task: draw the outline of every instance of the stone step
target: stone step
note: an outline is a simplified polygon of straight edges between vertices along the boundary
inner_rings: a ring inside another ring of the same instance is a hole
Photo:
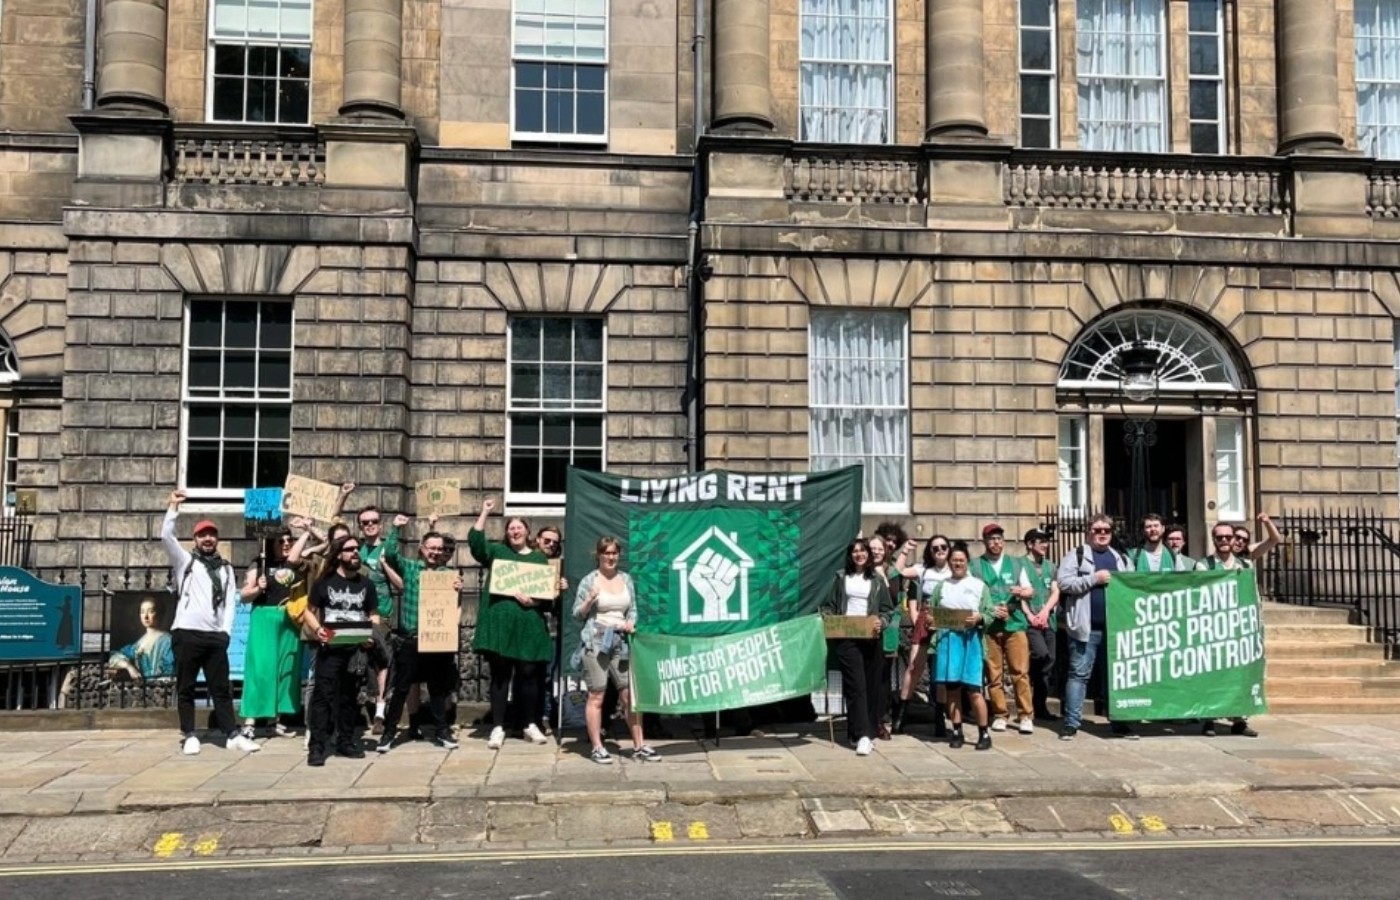
[[[1289,715],[1346,715],[1354,722],[1357,716],[1368,715],[1400,715],[1400,698],[1357,697],[1341,699],[1335,697],[1275,698],[1270,692],[1267,696],[1270,714]]]
[[[1294,699],[1313,697],[1352,698],[1395,698],[1400,702],[1400,675],[1361,678],[1353,677],[1284,677],[1268,676],[1266,683],[1269,698]]]
[[[1260,606],[1265,625],[1271,627],[1277,625],[1332,624],[1344,625],[1351,624],[1352,611],[1346,608],[1336,607],[1317,607],[1297,606],[1271,602],[1262,602]]]
[[[1266,642],[1279,641],[1308,641],[1318,644],[1368,642],[1371,638],[1371,629],[1365,626],[1345,624],[1278,624],[1266,623],[1265,628]],[[1317,656],[1325,656],[1329,653],[1320,651]]]
[[[1279,658],[1271,654],[1267,661],[1266,671],[1269,678],[1359,678],[1400,676],[1400,665],[1379,657],[1372,657],[1344,659],[1328,658]]]
[[[1302,641],[1276,637],[1272,629],[1265,629],[1265,648],[1266,658],[1274,660],[1299,659],[1304,660],[1353,659],[1385,660],[1385,649],[1383,645],[1359,640],[1328,642],[1324,644],[1314,641]]]

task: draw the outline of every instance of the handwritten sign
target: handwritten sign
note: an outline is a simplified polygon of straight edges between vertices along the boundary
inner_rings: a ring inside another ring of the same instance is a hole
[[[966,619],[976,611],[971,610],[940,607],[929,607],[928,612],[932,627],[936,629],[944,629],[960,631],[967,629]]]
[[[490,579],[490,593],[511,596],[519,594],[536,599],[551,600],[558,596],[558,570],[554,565],[531,563],[497,558],[492,565]]]
[[[249,488],[244,490],[244,514],[245,536],[251,539],[259,539],[271,536],[282,530],[282,513],[283,489],[279,487],[271,488]]]
[[[459,478],[428,479],[418,482],[415,487],[418,515],[423,516],[433,515],[444,516],[453,516],[461,514],[461,483]]]
[[[337,516],[341,490],[339,486],[295,475],[288,475],[283,491],[281,510],[295,516],[303,516],[320,522],[331,522]]]
[[[430,570],[426,569],[420,572],[418,623],[418,648],[420,652],[457,652],[459,645],[460,612],[458,602],[458,591],[453,587],[457,577],[455,570],[447,569]]]
[[[875,616],[825,615],[822,620],[826,639],[867,639],[874,636],[879,619]]]

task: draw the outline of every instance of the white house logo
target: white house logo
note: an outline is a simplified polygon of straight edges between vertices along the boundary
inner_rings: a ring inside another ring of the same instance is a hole
[[[682,624],[747,621],[749,617],[749,572],[755,561],[737,544],[737,534],[726,534],[717,526],[712,526],[674,560],[671,567],[680,574],[680,620]]]

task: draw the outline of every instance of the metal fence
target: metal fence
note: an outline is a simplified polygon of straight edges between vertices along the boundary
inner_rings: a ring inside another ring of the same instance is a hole
[[[175,708],[174,678],[133,681],[108,666],[112,651],[112,598],[117,591],[149,591],[174,597],[169,567],[91,570],[57,568],[32,570],[37,577],[49,583],[80,586],[83,597],[83,638],[81,654],[77,661],[0,664],[0,709],[130,709]],[[462,569],[464,583],[458,661],[461,681],[457,696],[461,702],[486,701],[489,677],[485,663],[471,651],[483,578],[482,568]],[[242,684],[234,682],[235,698]]]

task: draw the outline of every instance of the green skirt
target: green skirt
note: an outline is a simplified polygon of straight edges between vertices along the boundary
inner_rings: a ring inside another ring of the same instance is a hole
[[[479,612],[473,647],[476,653],[494,653],[510,659],[547,662],[552,658],[553,646],[542,607],[523,607],[512,596],[484,595]]]
[[[281,606],[258,606],[251,613],[244,668],[243,689],[240,706],[240,718],[273,718],[282,714],[294,714],[299,711],[301,694],[302,650],[296,629]]]

